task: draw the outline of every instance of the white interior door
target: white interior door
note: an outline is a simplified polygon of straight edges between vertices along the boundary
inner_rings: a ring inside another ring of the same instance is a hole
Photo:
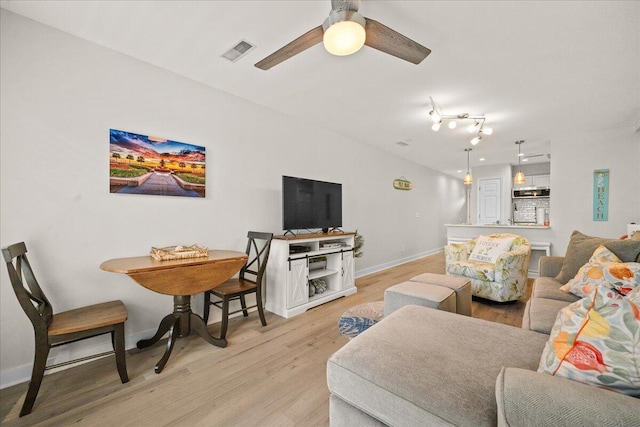
[[[494,224],[501,220],[501,178],[479,178],[478,193],[478,224]]]

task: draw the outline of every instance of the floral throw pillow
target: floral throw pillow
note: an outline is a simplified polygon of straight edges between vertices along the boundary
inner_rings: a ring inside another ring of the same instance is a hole
[[[495,264],[499,256],[510,250],[516,237],[506,238],[497,238],[481,235],[476,239],[476,243],[468,259],[474,261],[480,261]]]
[[[592,293],[597,286],[605,286],[616,290],[625,296],[634,289],[640,286],[640,263],[631,262],[629,263],[624,263],[612,252],[604,246],[600,246],[594,253],[587,264],[580,268],[576,276],[566,284],[560,287],[561,290],[568,292],[580,297],[585,297]]]
[[[620,263],[623,261],[617,256],[613,252],[603,245],[600,245],[594,252],[590,259],[589,259],[588,263],[598,263],[615,262]]]
[[[562,309],[559,313],[541,357],[538,372],[565,378],[605,388],[635,397],[640,397],[640,289],[636,289],[624,297],[613,290],[599,285],[592,294]]]

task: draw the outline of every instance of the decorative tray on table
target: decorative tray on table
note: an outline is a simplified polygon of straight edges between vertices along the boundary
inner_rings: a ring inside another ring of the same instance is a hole
[[[171,260],[191,258],[204,257],[208,257],[208,249],[195,244],[190,246],[174,246],[162,248],[158,248],[152,247],[151,252],[152,257],[157,260]]]

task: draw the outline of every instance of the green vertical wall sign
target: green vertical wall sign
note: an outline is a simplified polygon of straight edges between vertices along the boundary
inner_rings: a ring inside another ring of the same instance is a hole
[[[608,221],[609,176],[609,169],[601,169],[599,170],[594,170],[593,195],[593,221]]]

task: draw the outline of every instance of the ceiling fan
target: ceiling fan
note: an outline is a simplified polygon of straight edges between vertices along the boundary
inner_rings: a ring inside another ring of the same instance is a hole
[[[407,61],[418,64],[431,53],[431,50],[374,20],[362,16],[358,11],[360,0],[331,0],[332,9],[323,24],[314,28],[255,64],[258,69],[267,70],[280,63],[323,41],[326,49],[331,53],[342,56],[354,53],[365,45]]]

